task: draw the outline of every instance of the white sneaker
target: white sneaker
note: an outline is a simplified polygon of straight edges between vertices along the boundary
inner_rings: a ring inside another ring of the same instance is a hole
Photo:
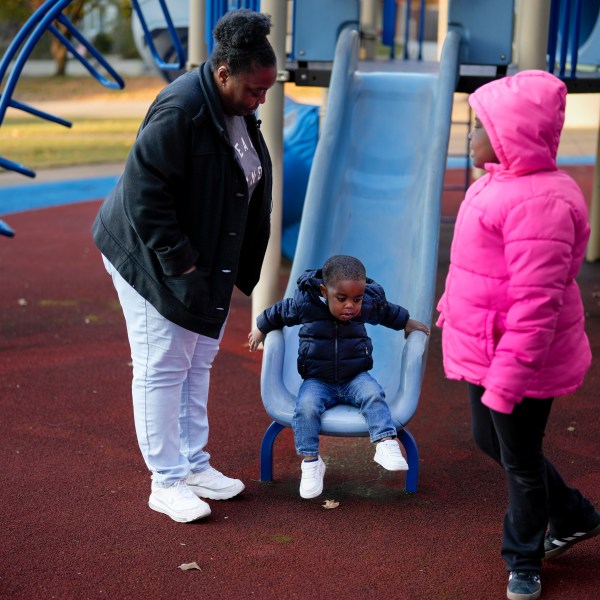
[[[326,468],[325,464],[320,457],[315,461],[308,462],[304,461],[301,464],[301,468],[302,474],[299,491],[302,498],[308,499],[316,497],[322,493],[323,487],[323,480]]]
[[[195,473],[190,473],[185,481],[189,488],[196,496],[216,500],[222,500],[231,498],[239,494],[245,487],[242,481],[227,477],[214,468],[210,467],[207,470]]]
[[[212,514],[209,505],[195,496],[183,481],[179,481],[168,487],[161,487],[153,483],[151,493],[148,504],[150,508],[158,512],[164,513],[177,522],[190,522]]]
[[[392,471],[406,471],[409,467],[401,452],[400,447],[396,439],[380,441],[376,446],[374,461],[378,463],[386,469]]]

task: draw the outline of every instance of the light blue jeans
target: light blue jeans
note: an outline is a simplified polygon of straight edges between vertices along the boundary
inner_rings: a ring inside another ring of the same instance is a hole
[[[370,441],[374,443],[386,437],[396,437],[397,433],[392,420],[390,411],[385,399],[385,393],[377,381],[365,371],[349,381],[337,384],[328,383],[318,379],[305,379],[301,385],[296,400],[292,423],[297,453],[302,456],[317,456],[318,452],[321,417],[324,411],[337,404],[348,404],[358,408],[361,415],[365,418],[369,431]]]
[[[169,486],[187,477],[190,471],[199,472],[208,469],[210,454],[204,450],[208,440],[209,429],[207,411],[210,372],[224,329],[223,325],[219,339],[208,338],[178,326],[165,318],[120,276],[114,267],[103,257],[105,266],[113,280],[125,318],[133,365],[132,393],[135,428],[140,450],[156,484],[160,486]]]

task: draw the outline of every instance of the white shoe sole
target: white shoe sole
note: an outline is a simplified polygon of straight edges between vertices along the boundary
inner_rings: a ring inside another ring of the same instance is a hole
[[[192,522],[208,516],[212,513],[208,505],[199,507],[198,511],[188,514],[174,513],[168,508],[158,503],[154,503],[151,499],[148,503],[149,508],[153,510],[167,515],[173,520],[177,522],[184,523]]]
[[[238,484],[230,486],[221,490],[216,490],[200,486],[195,486],[188,483],[187,486],[194,494],[200,498],[205,498],[213,500],[226,500],[234,497],[241,493],[245,489],[245,485],[241,482]]]
[[[377,458],[379,457],[375,457],[373,460],[388,471],[408,471],[409,467],[407,463],[402,464],[399,466],[390,466],[386,464],[382,461]]]
[[[541,595],[541,587],[539,591],[532,594],[522,594],[510,592],[507,587],[507,592],[506,592],[508,600],[538,600]]]
[[[300,496],[304,499],[311,499],[317,497],[321,495],[323,490],[323,486],[320,486],[322,487],[318,490],[314,492],[304,492],[300,489]]]

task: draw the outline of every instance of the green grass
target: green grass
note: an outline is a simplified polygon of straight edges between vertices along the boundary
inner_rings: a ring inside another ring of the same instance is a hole
[[[124,161],[133,143],[140,124],[140,118],[126,118],[106,120],[77,119],[73,119],[73,127],[69,128],[37,119],[7,120],[2,126],[0,142],[0,155],[34,170],[46,168],[108,163],[116,163]]]
[[[71,77],[21,78],[14,93],[14,98],[38,108],[45,109],[39,104],[48,101],[58,102],[62,100],[80,103],[91,101],[105,103],[107,119],[79,117],[67,117],[74,125],[70,128],[15,112],[7,114],[0,128],[0,156],[23,165],[35,171],[39,169],[96,164],[117,163],[124,161],[133,145],[142,117],[119,118],[111,117],[111,107],[122,101],[132,100],[147,101],[148,105],[165,83],[156,76],[128,77],[125,90],[108,90],[90,78],[82,77]]]
[[[22,76],[18,82],[13,97],[18,100],[34,104],[41,101],[49,101],[72,100],[83,101],[87,99],[97,100],[101,99],[109,102],[123,100],[152,99],[160,89],[166,85],[164,81],[156,76],[138,76],[125,78],[125,89],[119,90],[109,89],[101,85],[90,77],[67,76],[61,77],[30,77]]]

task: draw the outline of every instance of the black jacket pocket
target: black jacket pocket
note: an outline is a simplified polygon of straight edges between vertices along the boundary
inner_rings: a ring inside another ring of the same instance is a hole
[[[189,273],[164,278],[164,283],[175,299],[181,303],[187,308],[194,311],[206,312],[209,304],[209,288],[208,284],[209,272],[201,269],[197,269]]]

